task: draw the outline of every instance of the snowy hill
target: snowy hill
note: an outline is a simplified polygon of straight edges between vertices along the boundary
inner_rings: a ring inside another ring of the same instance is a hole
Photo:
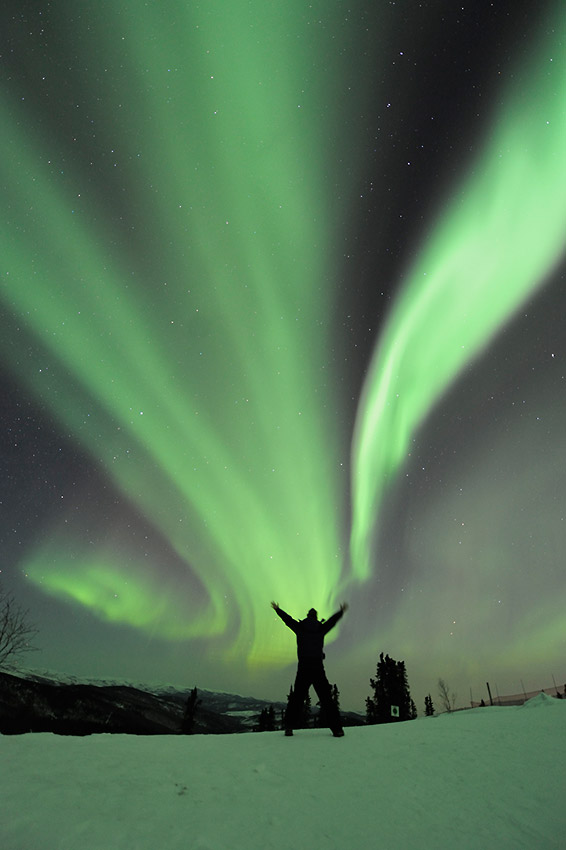
[[[5,850],[240,850],[394,850],[451,848],[474,850],[491,846],[513,850],[557,850],[565,847],[564,765],[566,761],[566,702],[541,695],[520,707],[489,707],[396,724],[348,729],[345,738],[335,739],[325,730],[304,730],[287,739],[280,732],[244,735],[139,737],[122,735],[100,735],[81,738],[39,734],[0,737],[0,796],[3,816],[0,822],[0,846]]]

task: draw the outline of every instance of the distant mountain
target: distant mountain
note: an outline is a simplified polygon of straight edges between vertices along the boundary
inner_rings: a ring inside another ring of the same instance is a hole
[[[50,679],[48,675],[32,673],[22,675],[0,672],[0,734],[15,734],[29,732],[51,732],[59,734],[82,735],[95,733],[176,734],[180,732],[190,690],[182,691],[169,687],[151,690],[115,682],[81,683]],[[197,707],[193,729],[193,733],[235,733],[253,730],[257,725],[260,712],[272,704],[262,700],[199,690]],[[283,703],[274,703],[277,718],[285,707]]]
[[[180,690],[172,686],[158,686],[136,685],[115,681],[88,680],[80,682],[73,677],[31,671],[19,672],[0,672],[0,734],[18,734],[30,732],[48,732],[66,735],[86,735],[96,733],[118,733],[148,735],[157,734],[180,734],[184,716],[191,689]],[[258,729],[260,714],[273,705],[276,725],[280,726],[286,704],[281,702],[272,703],[257,698],[198,689],[198,703],[192,730],[194,734],[215,734],[248,732]],[[344,724],[349,726],[364,724],[364,717],[351,712],[342,712]]]

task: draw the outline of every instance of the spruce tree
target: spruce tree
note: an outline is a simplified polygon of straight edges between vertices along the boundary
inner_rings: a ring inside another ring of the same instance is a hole
[[[308,694],[306,699],[301,707],[297,711],[296,720],[297,724],[297,728],[307,728],[311,726],[311,721],[312,717],[311,712],[311,701],[310,694]],[[294,694],[293,684],[291,685],[287,700],[287,707],[285,715],[286,719],[289,715],[289,706]]]
[[[431,696],[430,693],[425,697],[425,716],[433,716],[435,712]]]
[[[309,693],[304,701],[302,711],[300,716],[301,716],[300,728],[309,728],[312,724],[311,698]]]
[[[331,691],[331,695],[332,701],[336,708],[339,713],[340,710],[339,691],[336,684],[333,684]]]
[[[265,707],[262,709],[258,719],[257,731],[275,731],[275,713],[273,705],[270,705],[269,708]]]
[[[284,713],[283,724],[285,728],[290,727],[290,707],[294,691],[293,686],[291,684],[289,692],[287,696],[287,705]]]
[[[201,701],[198,697],[196,685],[191,691],[188,698],[181,726],[181,734],[192,734],[194,727],[196,711]]]
[[[396,661],[381,652],[375,678],[370,678],[370,683],[374,694],[366,699],[366,719],[368,724],[385,723],[398,719],[403,720],[414,719],[417,714],[415,705],[411,698],[404,661]],[[398,708],[398,715],[393,717],[392,712],[393,707]]]
[[[320,701],[316,704],[321,707],[318,714],[315,718],[315,723],[317,727],[324,727],[328,726],[328,721],[325,712],[320,705]],[[339,714],[340,710],[340,702],[339,700],[340,694],[336,684],[331,686],[331,700]]]

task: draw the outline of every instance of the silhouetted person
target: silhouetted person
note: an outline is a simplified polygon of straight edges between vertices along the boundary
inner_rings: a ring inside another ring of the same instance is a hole
[[[305,619],[297,621],[279,607],[278,603],[272,602],[272,607],[285,624],[296,634],[297,644],[298,667],[293,692],[290,698],[285,717],[285,735],[293,735],[293,728],[297,728],[302,708],[312,684],[318,696],[321,710],[334,736],[339,737],[344,735],[341,718],[337,707],[332,699],[331,687],[326,676],[323,661],[325,656],[323,650],[324,637],[337,623],[347,609],[347,604],[342,604],[339,610],[326,621],[319,621],[315,609],[311,607]]]

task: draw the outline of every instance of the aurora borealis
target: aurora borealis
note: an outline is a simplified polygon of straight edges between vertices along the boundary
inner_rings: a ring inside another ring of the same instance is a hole
[[[505,690],[548,685],[551,672],[564,679],[560,601],[566,582],[559,555],[564,538],[560,412],[564,409],[564,365],[561,332],[564,235],[566,231],[566,109],[564,20],[556,3],[537,8],[535,27],[525,4],[496,3],[458,12],[441,2],[423,3],[409,13],[395,4],[291,3],[271,8],[257,2],[101,2],[93,6],[8,4],[3,15],[1,280],[4,468],[1,577],[29,607],[40,627],[41,664],[75,673],[178,682],[280,698],[295,649],[268,606],[272,598],[297,615],[312,605],[327,617],[343,598],[352,604],[330,653],[345,705],[359,705],[380,650],[405,659],[411,682],[431,690],[440,675],[464,691],[495,675]]]
[[[564,251],[566,227],[566,109],[562,62],[549,69],[548,50],[558,57],[564,53],[564,20],[553,45],[548,42],[512,88],[486,142],[465,179],[431,231],[393,307],[368,376],[358,419],[358,432],[354,450],[354,517],[352,535],[352,563],[366,579],[372,568],[367,542],[380,506],[379,494],[407,457],[412,436],[441,393],[553,269]],[[530,188],[528,204],[524,202],[525,185]],[[525,129],[525,114],[535,117]]]

